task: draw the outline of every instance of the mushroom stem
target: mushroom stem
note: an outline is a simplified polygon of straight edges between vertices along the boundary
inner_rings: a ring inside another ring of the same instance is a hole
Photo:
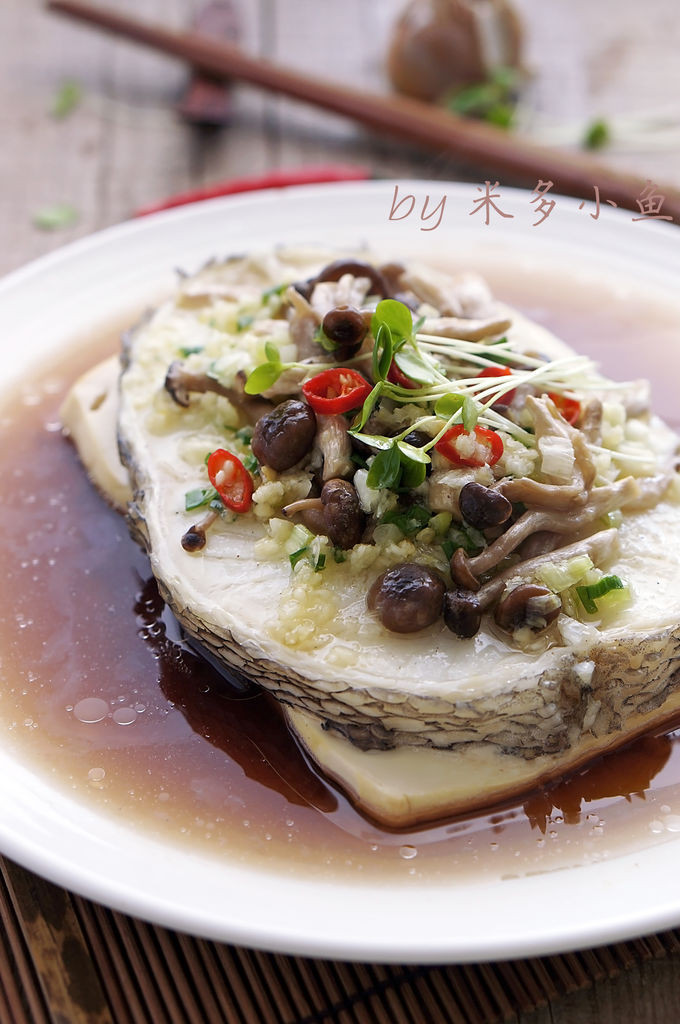
[[[351,440],[347,430],[347,423],[344,416],[339,414],[317,414],[317,429],[316,442],[323,456],[323,468],[322,473],[324,482],[336,478],[342,478],[350,476],[354,467],[351,461]]]
[[[306,498],[295,501],[282,508],[282,512],[284,516],[289,517],[305,511],[311,510],[323,512],[324,507],[320,497],[314,498]]]
[[[627,477],[611,485],[598,488],[590,492],[588,505],[569,516],[557,511],[529,510],[522,516],[503,534],[479,554],[470,559],[461,548],[452,557],[452,572],[457,582],[470,589],[470,573],[474,578],[492,569],[516,549],[519,544],[530,535],[540,530],[547,530],[558,534],[577,533],[600,517],[615,508],[622,508],[636,504],[643,496],[639,481],[632,477]]]
[[[200,393],[213,392],[226,398],[244,415],[250,424],[254,425],[261,416],[272,408],[272,404],[259,398],[246,396],[243,391],[246,376],[240,373],[237,378],[240,387],[227,387],[206,373],[188,371],[181,360],[175,360],[171,364],[167,372],[164,384],[166,390],[177,404],[183,407],[189,407],[191,393]]]
[[[614,527],[597,533],[559,549],[539,556],[508,568],[483,585],[477,592],[476,596],[482,610],[487,610],[502,594],[509,579],[530,579],[539,567],[558,561],[566,561],[579,555],[588,555],[594,563],[607,561],[615,553],[618,542],[618,531]]]

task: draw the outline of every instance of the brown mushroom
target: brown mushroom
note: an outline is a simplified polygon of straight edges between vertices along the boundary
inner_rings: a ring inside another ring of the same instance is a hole
[[[502,525],[512,516],[512,503],[497,490],[485,486],[474,481],[470,482],[464,485],[459,494],[459,511],[466,522],[480,530]]]
[[[361,277],[368,278],[371,284],[371,292],[382,297],[389,297],[390,292],[389,285],[379,270],[370,264],[357,259],[338,259],[328,264],[314,277],[305,281],[295,283],[294,287],[308,300],[311,296],[316,284],[325,281],[339,281],[343,275],[350,274],[355,277]]]
[[[202,549],[206,543],[206,533],[208,529],[215,521],[218,517],[218,511],[210,510],[200,521],[194,524],[182,535],[181,542],[182,548],[187,552],[192,553]]]
[[[409,633],[418,631],[431,625],[440,617],[446,588],[443,580],[434,570],[417,563],[402,563],[387,570],[376,579],[370,589],[367,598],[368,609],[376,613],[385,628],[396,633]]]
[[[352,484],[343,479],[330,479],[324,484],[320,499],[323,506],[329,540],[334,546],[344,549],[350,549],[361,540],[365,519],[356,490]]]
[[[365,516],[361,508],[356,490],[350,482],[340,479],[331,479],[325,483],[319,497],[301,499],[286,506],[282,511],[287,517],[299,515],[307,527],[317,533],[325,534],[336,548],[349,549],[361,541],[365,520]]]
[[[457,636],[461,638],[470,638],[476,635],[480,627],[482,611],[478,597],[472,591],[455,588],[447,591],[444,597],[443,614],[445,625]]]
[[[310,406],[299,400],[291,399],[281,403],[263,416],[256,423],[251,444],[253,453],[262,465],[266,465],[278,472],[282,472],[297,464],[312,448],[316,434],[316,417]]]
[[[322,329],[325,336],[333,345],[333,356],[338,362],[343,362],[352,357],[358,352],[366,336],[368,328],[365,317],[359,309],[349,305],[341,305],[333,308],[326,313],[322,321]]]
[[[526,627],[536,632],[543,630],[557,617],[561,609],[561,599],[546,587],[530,583],[522,583],[512,589],[500,600],[495,613],[495,622],[504,630],[510,632]]]

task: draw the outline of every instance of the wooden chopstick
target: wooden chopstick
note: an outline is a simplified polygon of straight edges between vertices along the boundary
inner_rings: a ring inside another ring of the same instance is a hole
[[[79,0],[48,0],[48,8],[187,61],[193,68],[216,77],[236,79],[337,113],[403,140],[474,165],[495,180],[509,177],[515,182],[535,188],[540,180],[553,182],[554,191],[594,201],[596,186],[603,200],[644,215],[648,210],[638,202],[649,181],[639,176],[615,170],[587,155],[539,146],[495,127],[459,117],[438,107],[404,97],[379,95],[324,80],[248,55],[231,44],[191,31],[177,31]],[[655,183],[655,194],[665,197],[661,209],[656,212],[680,224],[680,188]]]

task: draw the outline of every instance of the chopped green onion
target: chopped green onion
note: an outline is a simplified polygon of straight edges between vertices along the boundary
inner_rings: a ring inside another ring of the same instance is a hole
[[[324,553],[320,553],[313,567],[315,572],[322,571],[325,567],[326,560],[326,556]]]
[[[429,510],[423,506],[419,505],[413,505],[406,509],[393,509],[386,512],[380,520],[380,524],[395,524],[405,536],[410,536],[418,532],[422,529],[430,522],[431,514]]]
[[[292,568],[295,568],[298,562],[307,555],[308,549],[308,545],[305,546],[290,554],[289,556],[289,560]]]
[[[288,285],[286,282],[272,287],[262,293],[261,298],[262,304],[267,304],[272,297],[279,296],[287,289]]]
[[[77,210],[73,205],[66,203],[55,203],[41,208],[36,211],[33,217],[33,222],[34,226],[42,230],[49,231],[72,226],[78,221],[79,215]]]
[[[338,547],[333,547],[333,555],[334,561],[338,564],[342,563],[346,561],[346,554],[343,549]]]
[[[611,130],[609,124],[603,119],[599,118],[594,120],[588,125],[584,134],[582,144],[584,148],[592,150],[603,148],[611,141]]]
[[[65,118],[72,113],[75,108],[79,105],[83,95],[83,90],[82,86],[78,81],[71,79],[67,79],[61,83],[58,90],[53,99],[50,111],[52,117],[60,120]]]
[[[590,614],[596,614],[598,610],[596,600],[604,596],[614,590],[620,590],[624,589],[624,585],[620,578],[616,575],[608,575],[603,577],[595,583],[587,585],[579,586],[576,589],[577,594],[586,612]]]
[[[447,538],[441,544],[443,551],[448,562],[451,559],[457,547],[452,540]]]
[[[576,584],[585,577],[586,573],[593,569],[593,562],[587,554],[579,555],[567,560],[559,559],[557,552],[554,562],[549,562],[538,567],[536,571],[536,578],[555,593],[559,593]]]
[[[250,445],[253,434],[253,427],[249,426],[245,426],[235,431],[235,437],[241,441],[245,445]]]
[[[453,541],[455,548],[462,547],[469,554],[473,555],[484,549],[487,545],[486,539],[482,533],[474,527],[466,523],[450,527],[449,538]]]

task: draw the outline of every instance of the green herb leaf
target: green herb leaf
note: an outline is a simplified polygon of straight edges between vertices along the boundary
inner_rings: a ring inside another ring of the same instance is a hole
[[[244,386],[245,393],[251,395],[256,395],[261,393],[270,387],[276,382],[283,371],[283,367],[282,363],[268,362],[260,365],[253,370],[249,376]]]
[[[333,557],[335,562],[339,564],[346,561],[346,553],[342,548],[334,547],[333,550]]]
[[[413,323],[411,310],[403,303],[394,299],[383,299],[378,304],[372,318],[371,325],[371,330],[375,338],[380,325],[387,325],[395,341],[410,338],[413,332]]]
[[[454,544],[453,540],[446,538],[441,544],[442,549],[447,560],[451,559],[456,549],[456,545]]]
[[[446,102],[448,108],[459,115],[480,119],[506,129],[512,126],[520,80],[519,72],[515,68],[507,67],[497,67],[492,70],[487,80],[464,86],[448,96]]]
[[[358,434],[363,428],[368,420],[384,390],[384,382],[379,380],[367,397],[364,402],[361,413],[358,419],[353,425],[349,432],[353,434]]]
[[[249,473],[254,473],[259,471],[259,464],[258,460],[255,455],[251,454],[245,455],[242,460],[244,466]]]
[[[199,345],[197,346],[190,346],[180,347],[179,352],[182,357],[185,358],[189,357],[190,355],[199,353],[203,351],[203,346]]]
[[[484,115],[484,120],[489,123],[499,128],[507,130],[511,128],[515,113],[515,109],[513,105],[509,103],[498,103],[491,105]]]
[[[237,332],[243,331],[253,323],[255,318],[253,314],[244,314],[239,316],[236,322],[236,326]]]
[[[381,323],[378,327],[375,336],[372,364],[373,376],[375,380],[385,380],[392,361],[394,348],[392,338],[391,331],[388,325]]]
[[[394,443],[392,438],[381,435],[371,435],[362,433],[356,435],[361,441],[370,447],[380,450],[388,450]]]
[[[437,376],[434,370],[427,364],[418,350],[409,346],[401,349],[394,354],[394,360],[399,369],[407,376],[418,383],[423,384],[433,384],[437,382]]]
[[[477,424],[481,409],[479,402],[467,395],[463,400],[462,415],[463,425],[466,431],[471,432]]]
[[[462,409],[465,399],[462,394],[448,393],[440,397],[435,404],[434,409],[435,415],[443,419],[448,420],[457,412]]]
[[[73,111],[80,103],[83,95],[83,89],[81,84],[77,80],[67,79],[61,83],[53,99],[50,111],[51,116],[56,119],[63,119],[70,115]]]
[[[402,459],[402,474],[400,484],[401,489],[413,490],[421,486],[425,480],[427,471],[426,465],[420,462],[416,462]]]
[[[380,523],[385,524],[391,523],[397,526],[405,536],[410,536],[417,533],[429,523],[431,516],[430,510],[420,505],[413,505],[406,509],[397,508],[389,511],[381,518]]]
[[[431,461],[429,454],[422,448],[412,445],[403,440],[398,440],[397,445],[403,457],[409,461],[427,466]]]
[[[211,486],[209,487],[201,487],[193,489],[185,493],[185,511],[190,511],[197,508],[209,505],[211,501],[217,499],[222,507],[222,503],[215,488]]]
[[[398,486],[401,474],[401,461],[399,449],[393,443],[389,448],[379,452],[375,458],[369,470],[367,478],[367,486],[373,489],[394,488]]]
[[[272,341],[267,341],[264,347],[266,358],[272,363],[277,364],[281,364],[280,354],[276,345]]]
[[[51,231],[72,226],[78,221],[79,215],[77,210],[73,205],[65,203],[57,203],[45,206],[36,211],[33,217],[33,222],[34,226],[42,230]]]

